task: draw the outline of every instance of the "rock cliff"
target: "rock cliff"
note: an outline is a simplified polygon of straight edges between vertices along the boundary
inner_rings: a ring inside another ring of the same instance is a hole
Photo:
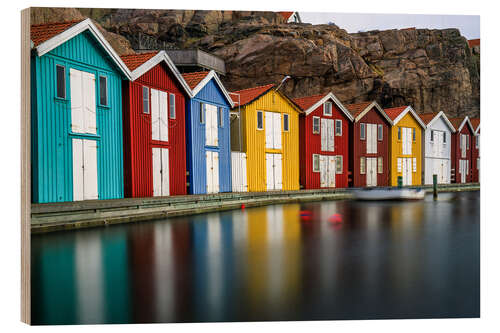
[[[384,107],[389,107],[410,104],[420,113],[443,110],[451,116],[460,115],[479,116],[480,99],[479,80],[479,55],[472,53],[466,40],[457,29],[434,30],[426,29],[412,29],[377,31],[350,34],[335,25],[286,24],[278,13],[267,12],[170,10],[91,9],[73,10],[67,14],[89,16],[108,31],[114,45],[119,45],[119,53],[126,53],[146,49],[200,48],[217,55],[225,60],[227,73],[223,80],[230,91],[262,84],[277,83],[286,75],[292,76],[282,88],[291,98],[332,91],[345,103],[376,100]],[[50,15],[35,16],[46,21]]]

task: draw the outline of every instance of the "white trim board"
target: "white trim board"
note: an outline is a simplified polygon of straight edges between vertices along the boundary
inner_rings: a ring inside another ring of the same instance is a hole
[[[43,56],[43,55],[64,43],[70,39],[83,32],[88,29],[112,59],[113,59],[115,63],[120,69],[125,76],[129,79],[131,78],[131,74],[128,68],[124,63],[119,56],[94,24],[90,18],[87,18],[55,36],[42,43],[35,48],[39,57]]]
[[[175,65],[167,54],[163,49],[157,53],[157,54],[147,61],[142,64],[131,72],[130,80],[134,81],[139,78],[147,72],[152,68],[161,62],[164,61],[172,72],[187,94],[191,99],[193,96],[192,91],[180,73]]]
[[[347,117],[350,121],[354,121],[354,118],[341,102],[337,98],[334,94],[330,92],[330,93],[327,94],[317,102],[307,109],[304,112],[306,116],[308,115],[316,109],[321,105],[325,103],[329,99],[333,101],[341,110]]]
[[[451,122],[449,120],[445,113],[442,111],[441,111],[425,126],[429,127],[440,117],[442,117],[447,125],[450,129],[452,133],[455,133],[456,130],[455,129]]]
[[[393,123],[389,116],[388,116],[380,105],[375,101],[372,101],[354,120],[354,122],[358,122],[361,119],[374,107],[378,110],[381,115],[388,121],[391,126],[393,125]]]
[[[466,116],[462,122],[459,127],[459,128],[455,131],[460,132],[463,127],[466,123],[468,124],[470,129],[471,129],[471,133],[473,133],[474,134],[475,132],[473,127],[468,116]],[[479,129],[479,126],[478,127]]]
[[[393,122],[393,126],[397,124],[408,112],[410,112],[421,126],[425,130],[427,126],[425,124],[411,106],[407,106],[404,111],[399,114],[395,119]]]
[[[211,79],[213,78],[223,93],[226,99],[229,103],[232,109],[233,107],[234,109],[235,104],[227,91],[214,70],[211,70],[205,77],[204,79],[199,82],[195,88],[191,90],[192,96],[192,97],[196,96]]]

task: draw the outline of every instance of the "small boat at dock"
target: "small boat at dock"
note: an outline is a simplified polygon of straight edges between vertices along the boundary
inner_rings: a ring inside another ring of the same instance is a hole
[[[361,189],[354,192],[355,199],[360,200],[369,200],[373,201],[380,200],[420,200],[424,199],[425,195],[425,190],[421,189],[401,188],[372,188],[374,189],[367,188],[369,189]]]

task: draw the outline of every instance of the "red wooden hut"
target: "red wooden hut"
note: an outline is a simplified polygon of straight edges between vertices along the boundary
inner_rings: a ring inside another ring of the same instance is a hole
[[[123,81],[124,174],[125,197],[141,197],[179,195],[187,193],[186,180],[186,149],[185,126],[185,101],[190,95],[190,89],[164,50],[146,53],[127,55],[121,57],[132,73],[132,81]]]
[[[471,155],[471,170],[472,182],[479,182],[480,178],[479,174],[480,164],[480,118],[469,118],[474,131],[472,138]]]
[[[466,183],[472,181],[471,168],[472,150],[470,149],[474,130],[468,117],[463,118],[451,118],[449,119],[457,131],[452,134],[451,169],[451,183]]]
[[[354,119],[339,100],[331,93],[294,99],[294,101],[304,112],[299,118],[300,182],[302,187],[308,189],[339,187],[348,187],[348,179],[349,123]]]
[[[389,186],[390,182],[390,127],[392,123],[390,119],[383,109],[374,101],[346,105],[346,107],[354,119],[350,130],[349,169],[351,173],[351,178],[350,185],[354,187],[375,186]]]

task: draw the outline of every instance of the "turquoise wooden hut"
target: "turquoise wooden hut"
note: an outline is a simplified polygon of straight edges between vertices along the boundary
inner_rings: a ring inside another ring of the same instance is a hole
[[[31,43],[32,47],[31,66],[31,132],[32,202],[39,203],[100,199],[123,198],[123,192],[122,85],[122,79],[130,79],[130,73],[125,65],[90,19],[77,22],[54,23],[31,26]]]

